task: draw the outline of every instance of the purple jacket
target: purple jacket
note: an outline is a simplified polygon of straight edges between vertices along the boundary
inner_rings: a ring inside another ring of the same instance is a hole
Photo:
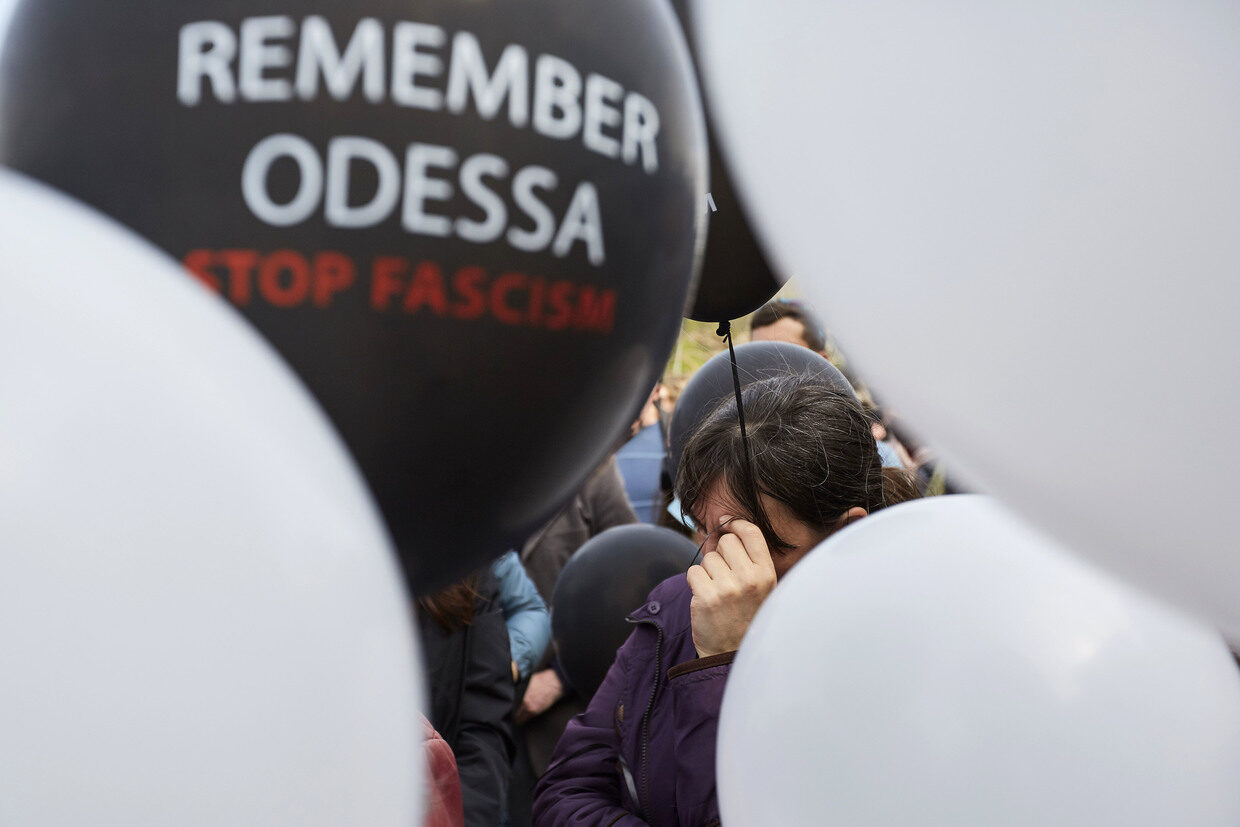
[[[628,617],[636,625],[585,712],[571,721],[556,748],[550,767],[537,786],[533,810],[535,827],[598,826],[704,827],[719,824],[715,779],[715,750],[718,713],[733,654],[698,659],[691,635],[690,600],[692,595],[684,574],[672,576],[652,591],[647,603]]]

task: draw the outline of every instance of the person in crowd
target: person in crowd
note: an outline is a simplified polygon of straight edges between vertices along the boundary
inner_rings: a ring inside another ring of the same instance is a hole
[[[668,458],[666,453],[660,471],[660,486],[661,500],[657,508],[655,524],[689,537],[693,537],[693,532],[676,516],[678,504],[673,506],[675,502],[674,484]],[[663,392],[661,404],[664,434],[670,433],[670,425],[675,405],[688,380],[685,376],[665,376],[662,386]]]
[[[871,399],[871,404],[866,404],[863,399],[863,404],[871,418],[871,428],[885,467],[905,468],[914,469],[915,464],[907,449],[899,440],[888,426],[889,418],[886,411]]]
[[[497,827],[504,811],[515,745],[510,721],[514,695],[508,635],[498,603],[498,588],[490,569],[485,569],[434,595],[417,600],[417,610],[430,691],[430,721],[451,747],[457,761],[463,804],[464,822],[467,827]]]
[[[821,541],[839,529],[882,508],[918,496],[907,471],[882,467],[867,415],[853,396],[794,377],[780,377],[752,383],[742,394],[750,447],[745,453],[734,399],[724,403],[693,432],[684,450],[675,488],[682,504],[702,531],[701,562],[656,586],[647,603],[630,615],[635,626],[585,713],[571,721],[535,794],[534,823],[539,827],[566,825],[717,825],[719,819],[714,771],[717,717],[731,661],[753,617],[780,578]]]
[[[828,343],[825,331],[821,322],[805,303],[794,300],[779,299],[767,303],[757,310],[751,318],[751,341],[779,341],[800,345],[828,358]]]
[[[574,552],[587,540],[613,527],[637,522],[637,517],[624,492],[624,483],[612,455],[595,469],[560,512],[529,537],[521,547],[521,561],[544,600],[550,607],[556,580]],[[520,697],[516,718],[518,725],[518,756],[509,804],[509,821],[515,827],[528,823],[534,783],[547,767],[551,753],[570,719],[585,708],[585,704],[571,689],[555,666],[555,651],[549,645]]]
[[[460,783],[456,761],[452,749],[426,718],[422,716],[426,786],[426,797],[422,827],[465,827]]]
[[[670,424],[670,420],[676,404],[688,381],[688,376],[665,376],[661,383],[662,391],[660,405],[666,426]]]
[[[585,541],[610,527],[638,522],[638,518],[627,498],[614,456],[609,456],[591,474],[563,508],[524,542],[520,550],[521,561],[545,602],[550,605],[558,575],[571,556]]]
[[[933,449],[918,439],[897,416],[889,415],[886,420],[887,426],[892,435],[892,439],[909,457],[906,462],[907,467],[914,469],[925,496],[968,493],[968,489],[962,485],[955,476],[949,476],[947,468]]]
[[[492,564],[492,573],[497,581],[499,601],[509,637],[513,683],[529,679],[551,641],[551,623],[547,605],[523,567],[516,550],[509,550]]]
[[[664,489],[661,483],[661,474],[666,453],[666,441],[663,418],[660,405],[662,385],[657,383],[641,412],[631,428],[629,440],[616,452],[616,462],[624,483],[626,494],[639,520],[649,524],[657,524],[660,510],[663,506]]]
[[[868,389],[855,375],[845,370],[843,360],[830,343],[821,321],[808,305],[800,301],[780,299],[769,302],[754,313],[751,320],[751,341],[779,341],[803,346],[827,358],[844,372],[865,407],[872,410],[877,409]],[[883,429],[884,435],[880,437],[876,429],[875,436],[884,467],[905,468],[899,448]],[[876,414],[875,418],[881,427],[881,414]]]

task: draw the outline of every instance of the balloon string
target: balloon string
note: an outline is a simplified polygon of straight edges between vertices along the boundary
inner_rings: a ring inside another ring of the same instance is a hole
[[[753,473],[750,449],[747,436],[738,367],[731,332],[730,321],[722,321],[716,332],[728,345],[741,436],[746,474],[748,478],[748,484],[756,499],[757,495],[756,480]]]

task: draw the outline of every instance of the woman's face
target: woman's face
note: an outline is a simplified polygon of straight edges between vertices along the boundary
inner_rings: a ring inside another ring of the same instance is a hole
[[[773,550],[771,555],[777,578],[781,577],[807,553],[825,539],[832,531],[818,531],[796,518],[784,503],[761,494],[764,509],[776,534],[794,547],[785,551]],[[716,480],[696,509],[701,513],[694,515],[695,524],[709,531],[717,528],[723,520],[730,517],[751,520],[753,515],[746,513],[733,497],[722,480]],[[702,550],[703,556],[716,548],[719,536],[728,530],[714,531],[707,537],[706,532],[699,528],[697,539],[699,543],[705,540]]]

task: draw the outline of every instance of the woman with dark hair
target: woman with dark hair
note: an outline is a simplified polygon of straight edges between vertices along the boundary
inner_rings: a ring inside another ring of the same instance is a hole
[[[417,600],[419,621],[430,691],[430,721],[451,747],[457,761],[465,827],[494,827],[500,823],[504,811],[515,746],[510,718],[514,695],[508,634],[500,607],[496,582],[489,567],[434,595]]]
[[[918,496],[908,472],[882,466],[866,414],[855,398],[802,377],[781,377],[751,384],[742,392],[749,450],[742,437],[735,401],[726,402],[695,429],[684,450],[675,486],[684,510],[699,527],[702,561],[687,572],[664,581],[628,619],[636,625],[587,710],[569,725],[535,794],[535,825],[718,825],[714,767],[717,718],[730,663],[750,622],[778,579],[828,535],[876,510]]]

